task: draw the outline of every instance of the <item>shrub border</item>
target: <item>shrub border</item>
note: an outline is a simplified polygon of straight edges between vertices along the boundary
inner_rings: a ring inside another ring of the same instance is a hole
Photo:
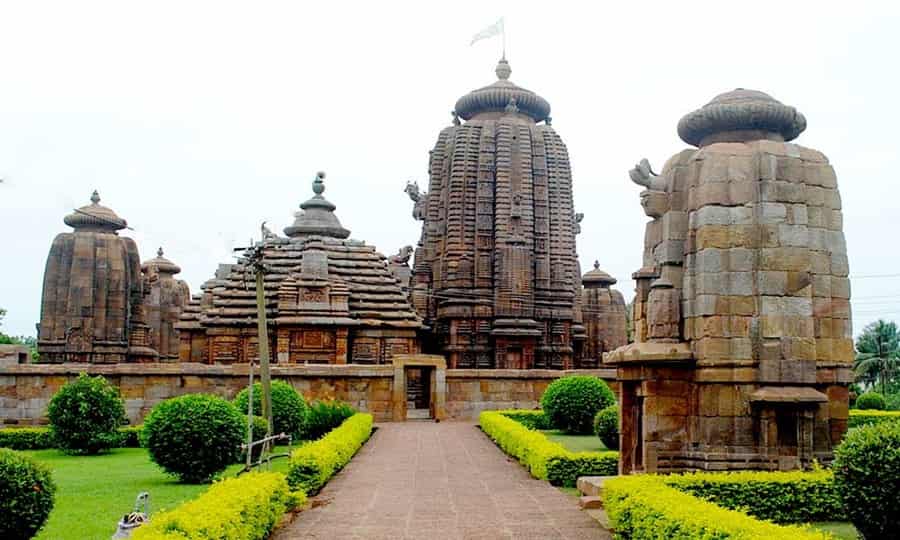
[[[615,451],[595,452],[572,452],[560,444],[549,440],[544,434],[527,427],[514,418],[523,414],[538,414],[539,411],[504,410],[506,411],[485,411],[479,414],[479,426],[503,451],[519,460],[529,471],[533,477],[547,481],[556,486],[574,487],[579,476],[609,476],[617,474],[619,453]]]
[[[286,510],[290,510],[305,503],[306,497],[303,492],[292,492],[283,474],[274,472],[253,472],[234,478],[229,478],[215,483],[203,494],[178,506],[172,510],[153,515],[151,521],[135,530],[132,536],[133,540],[176,540],[193,539],[262,540],[267,538]]]
[[[834,483],[834,475],[830,470],[819,469],[811,471],[791,471],[787,472],[767,471],[693,472],[661,476],[662,482],[668,486],[728,509],[742,511],[756,518],[781,523],[805,523],[815,521],[846,521],[847,517],[839,494]]]
[[[57,448],[50,428],[41,426],[26,426],[24,427],[9,427],[0,429],[0,447],[18,450],[40,450]],[[140,447],[138,437],[143,425],[125,426],[119,428],[121,439],[117,447]]]
[[[603,484],[602,499],[611,527],[618,536],[629,538],[661,538],[682,539],[705,538],[765,538],[771,540],[824,540],[832,538],[829,534],[798,525],[779,525],[752,517],[740,511],[728,509],[670,486],[663,476],[651,475],[630,475],[609,479]]]
[[[864,425],[869,425],[900,420],[900,411],[889,411],[870,409],[849,409],[848,428],[852,428]]]
[[[308,494],[315,494],[329,481],[331,477],[344,467],[372,434],[373,415],[365,413],[356,413],[320,439],[303,445],[291,454],[288,476],[288,482],[293,489],[302,489]]]

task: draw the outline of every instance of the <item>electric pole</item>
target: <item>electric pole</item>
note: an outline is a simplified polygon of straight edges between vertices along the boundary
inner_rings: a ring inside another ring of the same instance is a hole
[[[245,260],[245,268],[252,270],[255,274],[258,336],[258,352],[260,371],[260,376],[262,391],[260,396],[261,404],[261,412],[267,423],[266,437],[273,435],[273,418],[271,398],[271,384],[269,354],[269,346],[264,279],[267,270],[263,262],[263,247],[267,238],[265,222],[261,225],[262,235],[262,240],[246,248],[236,248],[235,251],[241,251]],[[250,368],[252,374],[253,364],[251,359]]]

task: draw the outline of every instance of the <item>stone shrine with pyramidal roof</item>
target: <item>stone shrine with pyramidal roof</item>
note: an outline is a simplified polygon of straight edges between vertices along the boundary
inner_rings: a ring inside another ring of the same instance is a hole
[[[417,333],[423,325],[388,266],[386,257],[361,241],[349,239],[350,231],[343,227],[334,212],[336,207],[324,197],[324,173],[319,173],[313,183],[313,197],[301,204],[294,223],[284,229],[285,237],[278,236],[264,228],[264,238],[261,242],[262,262],[265,269],[265,301],[274,361],[280,364],[312,363],[317,364],[383,364],[394,355],[419,352]],[[182,361],[209,363],[244,363],[257,360],[258,350],[255,273],[242,258],[237,264],[220,266],[215,278],[204,283],[202,294],[192,299],[176,327],[180,333]]]

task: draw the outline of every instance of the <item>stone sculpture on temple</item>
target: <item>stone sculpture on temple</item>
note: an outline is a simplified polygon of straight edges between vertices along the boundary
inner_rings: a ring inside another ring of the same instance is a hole
[[[635,342],[606,355],[604,363],[616,366],[620,384],[622,473],[708,469],[790,469],[828,462],[847,425],[848,385],[854,358],[849,305],[850,290],[840,202],[834,170],[822,153],[790,142],[807,127],[804,115],[761,92],[739,89],[720,95],[679,122],[678,135],[692,147],[672,156],[657,176],[646,159],[628,174],[642,188],[641,205],[651,221],[646,225],[642,268],[635,273],[636,291],[633,313]]]
[[[62,220],[74,230],[57,235],[52,244],[45,268],[37,347],[42,362],[56,363],[71,362],[110,363],[156,361],[157,351],[150,347],[149,330],[145,317],[144,291],[138,249],[133,239],[119,236],[118,231],[126,228],[127,222],[110,209],[100,204],[99,194],[95,190],[91,197],[91,204],[77,209]]]

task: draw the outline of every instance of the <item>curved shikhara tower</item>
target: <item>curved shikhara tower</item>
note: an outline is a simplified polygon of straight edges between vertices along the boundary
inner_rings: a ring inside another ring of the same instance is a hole
[[[424,221],[420,243],[416,249],[412,295],[414,306],[432,329],[428,350],[446,355],[450,368],[573,368],[583,335],[576,293],[579,273],[575,249],[576,220],[573,210],[572,181],[567,148],[550,125],[550,105],[544,98],[509,81],[511,70],[505,58],[496,66],[497,82],[469,93],[457,101],[453,125],[442,130],[431,154],[429,192],[423,195],[412,185],[407,188],[416,205],[413,216]]]
[[[99,194],[94,190],[90,204],[77,209],[63,219],[74,231],[57,234],[52,244],[45,268],[37,347],[42,362],[53,363],[74,362],[95,363],[146,362],[157,360],[157,351],[150,346],[148,325],[145,318],[144,291],[138,247],[133,239],[118,235],[128,224],[111,209],[101,205]]]

